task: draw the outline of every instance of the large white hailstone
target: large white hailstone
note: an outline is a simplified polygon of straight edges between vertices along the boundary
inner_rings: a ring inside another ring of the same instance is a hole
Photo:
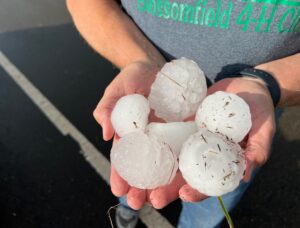
[[[202,193],[209,196],[220,196],[234,190],[239,184],[244,175],[246,164],[244,152],[239,145],[228,140],[222,136],[211,132],[205,129],[203,129],[190,137],[184,144],[181,151],[179,159],[179,168],[184,178],[190,186]]]
[[[112,112],[111,116],[111,120],[113,127],[117,134],[121,137],[129,133],[137,131],[144,131],[146,126],[148,122],[148,117],[150,112],[150,108],[148,100],[144,96],[137,94],[130,95],[124,96],[118,100]]]
[[[206,95],[207,89],[205,76],[203,72],[195,62],[186,58],[181,58],[165,64],[161,70],[156,76],[156,79],[152,85],[149,97],[150,107],[155,110],[155,115],[163,119],[168,122],[182,121],[187,118],[195,114],[200,103]]]
[[[170,146],[174,154],[178,157],[182,146],[184,142],[188,139],[189,136],[193,134],[197,131],[197,127],[195,123],[196,122],[182,122],[160,123],[154,123],[154,122],[147,125],[146,130],[146,134],[151,135],[149,136],[154,135],[166,143]]]
[[[169,184],[175,176],[178,166],[177,158],[173,153],[168,145],[154,136],[148,136],[142,132],[134,132],[126,135],[113,145],[110,156],[112,165],[114,166],[120,176],[127,181],[129,185],[142,189],[153,189],[159,186]]]
[[[196,123],[200,128],[204,127],[213,132],[219,133],[226,136],[234,142],[238,142],[242,141],[249,131],[252,125],[250,109],[247,103],[240,97],[234,94],[220,91],[206,97],[200,105],[196,115]]]

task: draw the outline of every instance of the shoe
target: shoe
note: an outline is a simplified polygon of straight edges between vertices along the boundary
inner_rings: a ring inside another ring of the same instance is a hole
[[[137,224],[138,220],[138,216],[137,212],[121,205],[119,205],[116,210],[116,223],[118,228],[135,228]]]

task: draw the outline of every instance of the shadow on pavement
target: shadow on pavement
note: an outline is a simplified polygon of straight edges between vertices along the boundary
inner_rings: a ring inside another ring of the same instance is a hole
[[[299,227],[300,221],[300,216],[299,212],[300,204],[300,180],[299,176],[300,166],[300,156],[299,152],[300,144],[300,140],[290,141],[286,141],[282,134],[279,133],[275,139],[272,153],[269,160],[261,170],[239,204],[231,214],[235,223],[236,227]],[[224,220],[222,227],[228,227]]]

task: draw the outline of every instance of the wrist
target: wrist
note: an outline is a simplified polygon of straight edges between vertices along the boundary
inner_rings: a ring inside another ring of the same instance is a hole
[[[266,84],[263,80],[259,78],[255,78],[244,75],[239,79],[244,80],[245,80],[249,82],[250,84],[250,82],[254,84],[258,87],[259,87],[261,92],[265,95],[266,98],[267,96],[270,101],[270,104],[273,104],[273,100],[271,96],[270,92]]]
[[[281,89],[276,79],[269,73],[263,70],[255,68],[246,68],[242,70],[237,74],[244,78],[248,78],[255,81],[261,85],[266,89],[272,100],[274,108],[278,105],[281,95]]]
[[[166,62],[164,59],[159,61],[154,61],[149,59],[145,59],[141,58],[142,59],[138,59],[131,62],[124,67],[126,67],[133,64],[138,65],[143,68],[144,71],[156,71],[158,72],[163,66]],[[123,69],[122,67],[121,71]]]
[[[265,71],[272,75],[278,82],[281,90],[281,98],[279,102],[278,106],[285,106],[300,105],[300,76],[299,78],[300,70],[300,54],[296,54],[291,56],[261,64],[255,67],[256,69],[260,69]]]
[[[254,67],[254,69],[262,70],[262,71],[266,72],[272,76],[277,82],[277,84],[280,90],[280,98],[277,104],[277,106],[282,106],[284,104],[285,96],[284,89],[283,91],[281,83],[278,79],[278,78],[274,72],[274,71],[271,70],[269,65],[267,63],[265,64],[261,64]]]
[[[152,53],[154,52],[158,52],[157,50],[153,50],[146,53],[145,52],[139,54],[134,57],[130,58],[121,66],[119,67],[122,69],[134,63],[138,63],[153,68],[161,69],[166,62],[166,61],[163,56],[159,53]]]

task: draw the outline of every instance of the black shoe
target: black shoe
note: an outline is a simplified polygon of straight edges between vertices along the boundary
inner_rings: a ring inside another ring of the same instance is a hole
[[[138,215],[136,211],[132,210],[121,205],[119,205],[116,210],[116,223],[118,228],[135,228],[137,224],[138,220]]]

